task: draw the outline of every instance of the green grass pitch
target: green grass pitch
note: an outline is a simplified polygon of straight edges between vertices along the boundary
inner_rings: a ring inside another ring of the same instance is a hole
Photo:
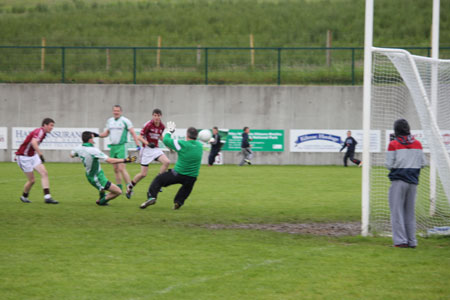
[[[81,164],[47,163],[53,197],[60,201],[59,205],[44,205],[39,177],[30,195],[31,204],[22,204],[19,199],[25,179],[18,166],[12,163],[0,163],[1,206],[0,215],[0,299],[447,299],[450,292],[448,282],[450,266],[449,238],[419,238],[418,249],[392,249],[390,237],[364,238],[360,236],[317,236],[244,229],[212,229],[208,225],[301,223],[320,222],[352,222],[360,220],[360,193],[361,169],[355,167],[321,166],[202,166],[196,186],[185,206],[178,211],[172,211],[172,202],[178,186],[164,188],[156,205],[140,211],[139,206],[144,200],[147,188],[160,165],[151,165],[149,176],[136,187],[134,197],[129,200],[123,196],[111,202],[109,207],[96,207],[97,191],[87,183]],[[107,177],[113,180],[112,166],[103,165]],[[138,173],[139,165],[134,164],[127,167],[132,175]]]

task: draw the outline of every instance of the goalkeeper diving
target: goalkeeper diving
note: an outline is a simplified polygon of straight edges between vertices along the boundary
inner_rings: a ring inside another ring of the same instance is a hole
[[[108,202],[113,199],[122,194],[122,190],[116,185],[112,183],[106,178],[99,162],[100,161],[104,162],[105,161],[112,164],[123,163],[128,163],[136,161],[136,156],[128,157],[124,159],[118,158],[111,158],[109,157],[94,146],[94,137],[98,137],[99,134],[88,131],[82,132],[82,138],[83,144],[71,151],[71,158],[78,157],[81,159],[86,170],[86,175],[88,182],[99,191],[99,199],[96,201],[97,205],[104,206],[108,205]],[[109,190],[108,194],[104,193]]]
[[[201,143],[197,141],[198,131],[193,127],[188,127],[186,134],[186,140],[176,140],[172,139],[172,134],[175,130],[175,122],[168,122],[166,127],[169,132],[165,134],[163,141],[167,147],[177,152],[178,158],[174,168],[167,171],[155,177],[149,188],[147,196],[148,200],[141,204],[140,208],[144,210],[147,206],[156,204],[158,194],[161,188],[176,184],[182,184],[174,199],[174,205],[173,209],[177,210],[182,207],[190,194],[193,188],[198,176],[202,158],[203,151],[203,147]]]

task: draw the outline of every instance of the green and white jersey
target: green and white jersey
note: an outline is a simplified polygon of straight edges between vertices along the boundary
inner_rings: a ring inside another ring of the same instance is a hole
[[[133,128],[132,122],[130,120],[123,116],[122,116],[117,119],[113,117],[109,118],[106,123],[106,127],[109,131],[109,136],[111,143],[111,144],[116,145],[123,144],[127,143],[127,135],[130,128]]]
[[[86,175],[92,177],[97,175],[102,170],[100,164],[99,160],[103,162],[108,158],[108,156],[95,147],[90,143],[83,143],[82,145],[76,148],[71,152],[72,156],[79,156],[82,161],[86,169]]]

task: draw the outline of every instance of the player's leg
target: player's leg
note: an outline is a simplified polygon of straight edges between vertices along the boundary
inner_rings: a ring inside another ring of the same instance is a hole
[[[246,153],[247,153],[245,148],[241,148],[242,159],[240,163],[239,162],[239,166],[243,166],[245,162],[246,157]]]
[[[215,158],[215,150],[212,150],[211,148],[210,153],[208,157],[208,165],[211,166],[213,165]]]
[[[119,163],[121,164],[114,164],[114,174],[116,178],[116,182],[118,187],[122,190],[122,180],[125,181],[125,184],[129,184],[131,182],[130,175],[129,175],[124,163]],[[118,158],[127,158],[128,154],[128,151],[126,145],[116,145],[115,148],[115,157]]]
[[[25,183],[23,193],[21,197],[20,198],[22,202],[26,203],[30,203],[32,202],[28,199],[29,193],[31,189],[35,182],[34,172],[25,172],[24,173],[27,178],[27,182]]]
[[[104,174],[103,170],[100,171],[100,172],[92,176],[87,176],[90,183],[100,191],[100,197],[96,202],[97,204],[101,206],[108,205],[108,201],[112,200],[113,199],[122,194],[122,192],[121,188],[114,184],[109,181],[108,180]],[[108,195],[104,193],[105,190],[109,191]]]
[[[119,165],[118,163],[118,168],[121,176],[125,183],[125,184],[129,184],[131,181],[129,173],[127,172],[126,165],[124,163],[120,163]],[[122,185],[118,185],[122,190]]]
[[[166,172],[167,171],[170,164],[170,160],[168,158],[165,154],[161,154],[157,159],[162,165],[161,165],[159,174],[162,174]]]
[[[404,210],[406,191],[408,184],[400,180],[391,181],[391,185],[389,191],[389,203],[391,215],[392,235],[393,242],[395,246],[400,246],[408,244],[408,240],[405,228]]]
[[[152,182],[149,187],[147,195],[148,200],[141,204],[140,208],[144,209],[145,208],[150,205],[152,205],[156,203],[157,197],[159,192],[162,187],[165,187],[176,183],[180,183],[179,180],[178,174],[173,170],[168,170],[168,171],[162,174],[157,175]]]
[[[360,165],[361,163],[361,161],[355,158],[354,157],[354,152],[353,152],[349,155],[350,161],[351,161],[355,164]]]
[[[405,213],[404,217],[406,233],[408,241],[408,246],[414,248],[417,246],[416,231],[415,207],[416,196],[417,190],[417,185],[413,184],[408,184],[408,186],[405,197],[405,207],[404,205]]]
[[[107,190],[109,191],[105,198],[106,201],[109,201],[117,197],[122,194],[122,190],[116,185],[112,183],[111,183]]]
[[[178,191],[174,199],[174,209],[176,210],[183,206],[186,199],[187,199],[191,192],[195,183],[196,179],[195,177],[186,176],[182,176],[182,185]]]
[[[350,153],[346,152],[343,159],[344,165],[344,167],[347,167],[347,162],[349,155],[349,154]]]
[[[246,148],[247,154],[246,163],[250,165],[251,165],[251,160],[253,157],[253,152],[250,148]]]
[[[30,203],[32,202],[28,199],[29,193],[31,189],[35,182],[35,179],[33,171],[33,166],[32,159],[31,157],[21,156],[17,156],[16,159],[18,165],[24,173],[27,178],[27,180],[24,186],[23,193],[21,197],[20,198],[21,201],[25,203]]]
[[[139,154],[141,167],[141,171],[137,174],[135,176],[132,181],[128,184],[127,185],[126,196],[129,200],[130,199],[133,193],[133,189],[137,184],[140,181],[147,176],[148,172],[148,167],[151,162],[156,158],[154,149],[147,147],[143,147],[145,148],[141,149]]]
[[[41,182],[44,194],[44,197],[45,203],[52,204],[58,204],[59,202],[51,198],[49,183],[48,173],[44,165],[45,164],[40,163],[33,168],[40,174],[41,178]]]
[[[137,184],[140,181],[147,176],[148,172],[148,165],[142,165],[141,163],[141,169],[139,173],[135,175],[135,176],[132,181],[128,184],[127,185],[126,196],[129,200],[130,199],[133,193],[133,189]]]

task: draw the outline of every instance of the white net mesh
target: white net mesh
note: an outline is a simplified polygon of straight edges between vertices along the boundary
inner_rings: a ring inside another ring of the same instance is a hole
[[[389,134],[393,132],[393,123],[400,118],[405,118],[410,124],[412,133],[423,145],[429,163],[431,158],[435,160],[437,169],[434,183],[432,178],[430,183],[430,168],[429,164],[421,172],[417,194],[416,207],[417,231],[423,234],[440,233],[446,234],[450,233],[450,161],[449,157],[450,145],[450,60],[440,60],[438,61],[423,57],[413,56],[404,50],[386,49],[375,48],[373,52],[372,87],[371,104],[371,130],[380,130],[382,134],[382,153],[371,153],[370,190],[370,210],[369,229],[372,234],[385,234],[391,232],[390,215],[388,200],[388,191],[390,184],[388,177],[388,171],[384,166],[387,146],[389,142]],[[435,110],[431,104],[432,100],[436,105]]]

